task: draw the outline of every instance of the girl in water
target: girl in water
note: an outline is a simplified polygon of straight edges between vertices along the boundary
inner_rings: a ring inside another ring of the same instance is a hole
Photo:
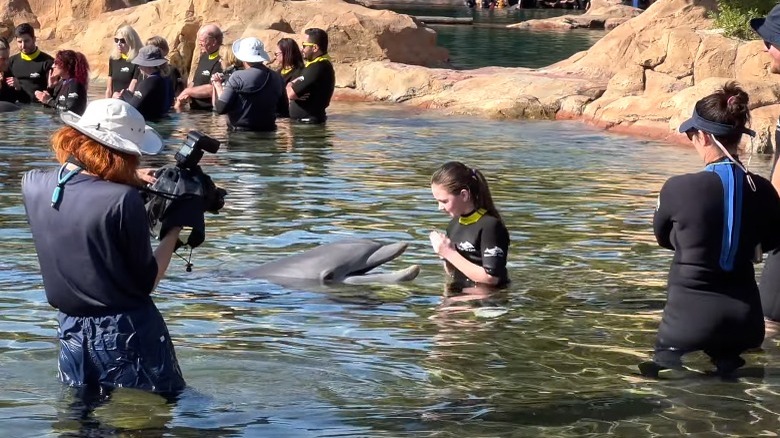
[[[438,209],[444,211],[452,217],[445,234],[435,230],[430,233],[430,239],[434,252],[445,261],[445,269],[455,282],[468,286],[482,285],[503,286],[509,282],[506,265],[510,241],[508,232],[494,203],[485,177],[479,170],[470,168],[461,162],[447,162],[434,172],[431,181],[432,194],[438,203]]]
[[[780,199],[769,181],[746,170],[737,155],[742,135],[755,135],[747,126],[750,120],[748,94],[731,81],[721,89],[697,102],[692,117],[683,123],[679,130],[687,135],[706,166],[701,172],[672,177],[662,186],[653,222],[654,233],[659,245],[675,251],[668,277],[668,295],[656,341],[653,360],[639,364],[641,374],[655,378],[662,369],[679,369],[683,367],[681,356],[701,349],[709,356],[719,374],[728,375],[746,363],[740,356],[746,350],[761,346],[765,333],[761,302],[754,272],[753,262],[761,252],[776,249],[780,243]]]

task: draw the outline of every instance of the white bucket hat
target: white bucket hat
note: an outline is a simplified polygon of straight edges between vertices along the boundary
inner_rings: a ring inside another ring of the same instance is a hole
[[[254,37],[247,37],[235,41],[232,46],[232,51],[238,60],[250,63],[266,62],[270,60],[268,53],[264,50],[264,44],[258,39]]]
[[[146,125],[143,116],[131,105],[121,100],[109,98],[92,101],[86,108],[83,116],[70,112],[61,112],[61,118],[63,122],[101,144],[114,150],[139,156],[143,154],[153,155],[159,152],[163,146],[163,141],[154,129]]]

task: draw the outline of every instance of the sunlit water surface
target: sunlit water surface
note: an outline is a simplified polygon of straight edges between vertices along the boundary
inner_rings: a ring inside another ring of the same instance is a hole
[[[766,341],[764,351],[747,354],[749,368],[737,382],[692,376],[658,382],[639,379],[634,366],[649,354],[665,296],[664,285],[671,252],[656,247],[650,227],[658,189],[668,176],[701,168],[694,150],[607,134],[575,122],[504,122],[421,113],[407,107],[335,103],[327,127],[281,125],[276,135],[230,134],[229,139],[222,120],[210,114],[179,114],[157,126],[168,139],[165,153],[148,163],[155,166],[171,162],[173,152],[188,129],[199,129],[225,142],[218,155],[203,158],[204,169],[230,194],[221,214],[208,217],[207,242],[195,252],[193,273],[176,259],[154,297],[169,326],[189,389],[174,403],[130,390],[118,390],[110,401],[82,418],[70,394],[56,380],[57,353],[55,312],[46,302],[34,250],[20,198],[20,177],[27,169],[53,166],[47,137],[59,123],[49,114],[30,109],[3,116],[0,135],[0,420],[4,437],[104,435],[188,437],[463,436],[667,436],[690,433],[700,436],[754,436],[779,430],[780,353],[774,340]],[[463,160],[485,172],[511,234],[510,271],[513,281],[504,299],[468,303],[444,300],[442,269],[428,242],[429,230],[445,228],[448,218],[437,211],[428,187],[432,169],[449,159]],[[330,241],[351,236],[410,243],[407,252],[388,268],[422,265],[421,276],[411,283],[382,286],[340,286],[291,289],[240,276],[247,268]],[[766,175],[767,159],[754,156],[751,167]],[[705,357],[693,354],[691,366],[707,369]]]
[[[581,14],[583,11],[556,9],[518,9],[512,8],[489,10],[455,6],[423,7],[398,6],[390,8],[397,12],[418,16],[473,17],[473,25],[430,25],[437,33],[437,43],[449,50],[451,62],[454,68],[469,69],[490,66],[540,68],[557,62],[583,50],[587,50],[607,33],[602,30],[583,29],[567,30],[534,30],[506,28],[506,25],[534,19],[544,19],[567,14]]]

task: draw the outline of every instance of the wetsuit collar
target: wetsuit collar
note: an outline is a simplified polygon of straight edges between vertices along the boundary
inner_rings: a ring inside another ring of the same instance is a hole
[[[477,222],[483,216],[487,213],[486,209],[481,208],[470,213],[466,215],[460,216],[458,220],[461,225],[469,225]]]
[[[284,67],[280,72],[280,74],[284,75],[292,71],[292,67]]]
[[[40,49],[36,47],[36,51],[29,55],[28,55],[23,52],[20,52],[21,58],[22,60],[27,61],[32,61],[36,59],[40,54],[41,53]]]
[[[731,164],[732,162],[726,156],[722,156],[712,161],[705,164],[705,168],[708,166],[715,164]]]
[[[126,60],[128,60],[128,55],[126,54],[120,54],[121,59]]]
[[[219,56],[219,51],[212,53],[208,55],[208,59],[210,60],[214,60],[218,58]]]
[[[325,61],[329,61],[331,60],[330,56],[326,53],[310,61],[305,62],[305,67],[307,67],[312,64],[319,62]]]

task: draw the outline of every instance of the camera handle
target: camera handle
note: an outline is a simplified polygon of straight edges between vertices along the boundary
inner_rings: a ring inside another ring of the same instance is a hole
[[[191,263],[193,250],[192,247],[189,247],[189,254],[186,258],[177,253],[175,249],[173,254],[174,254],[185,262],[185,269],[187,273],[192,272],[192,270],[193,264]],[[180,239],[179,242],[181,242]]]

